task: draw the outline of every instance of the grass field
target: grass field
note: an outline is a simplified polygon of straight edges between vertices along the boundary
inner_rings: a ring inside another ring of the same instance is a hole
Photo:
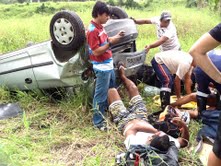
[[[106,133],[98,131],[93,128],[91,123],[92,111],[84,108],[82,102],[84,95],[80,92],[75,96],[69,98],[56,103],[52,103],[47,96],[42,95],[39,91],[29,93],[18,91],[16,96],[12,96],[8,90],[2,87],[0,90],[0,103],[14,102],[18,102],[24,111],[22,116],[6,120],[0,120],[0,165],[3,164],[14,166],[47,166],[67,165],[90,166],[107,166],[114,165],[114,159],[115,155],[124,150],[123,138],[116,130],[114,126],[110,123],[112,130]],[[0,5],[0,53],[4,53],[22,48],[30,41],[37,43],[50,39],[49,30],[50,21],[54,13],[62,9],[74,10],[81,18],[86,28],[91,18],[91,10],[94,2],[45,3],[43,8],[40,3],[26,4]],[[143,18],[155,16],[160,14],[162,10],[170,10],[173,16],[173,21],[178,29],[178,34],[183,50],[188,51],[192,44],[204,33],[220,22],[220,16],[216,13],[212,12],[207,9],[185,8],[185,3],[173,1],[162,1],[154,1],[150,7],[142,9],[125,9],[129,16],[137,18]],[[138,26],[139,35],[137,41],[137,47],[139,51],[146,45],[156,40],[156,34],[154,25]],[[191,148],[186,148],[180,151],[180,163],[184,166],[199,166],[198,157]],[[190,126],[190,146],[196,145],[195,137],[200,126],[199,122],[191,121]],[[154,111],[159,108],[152,103],[152,98],[145,98],[148,110]],[[146,60],[147,64],[158,50],[157,48],[150,51]],[[144,89],[140,86],[141,91]]]

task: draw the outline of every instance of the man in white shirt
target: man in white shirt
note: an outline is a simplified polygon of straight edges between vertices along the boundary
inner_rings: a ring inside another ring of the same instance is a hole
[[[181,132],[181,136],[176,139],[168,135],[161,131],[159,131],[155,128],[148,122],[147,117],[148,116],[146,107],[139,93],[137,86],[130,80],[125,76],[125,72],[123,66],[119,67],[120,77],[124,84],[129,94],[130,100],[128,109],[125,107],[117,90],[114,88],[109,89],[108,94],[109,111],[112,115],[114,123],[116,124],[119,131],[126,137],[124,142],[127,149],[128,149],[133,145],[149,145],[162,151],[167,151],[170,145],[170,141],[174,142],[177,148],[184,147],[188,145],[189,135],[188,129],[184,121],[183,121],[178,117],[173,118],[172,123],[179,127],[180,129],[182,128]]]
[[[166,11],[164,12],[162,12],[160,17],[155,17],[148,19],[136,19],[132,18],[136,24],[154,24],[156,25],[157,35],[158,40],[150,44],[145,46],[145,47],[147,51],[152,48],[154,48],[160,46],[160,50],[162,51],[173,50],[180,50],[181,48],[177,35],[177,31],[175,26],[172,21],[172,17],[170,13]]]
[[[174,50],[169,50],[171,51],[166,51],[158,53],[157,53],[151,61],[152,66],[156,74],[156,75],[161,83],[160,100],[161,98],[161,109],[164,110],[166,106],[170,104],[170,96],[172,87],[174,81],[175,87],[175,92],[177,96],[178,100],[181,96],[180,90],[181,84],[181,80],[184,80],[185,87],[191,86],[190,85],[191,80],[190,76],[192,61],[193,59],[190,54],[186,53],[186,52]],[[175,79],[173,82],[173,77],[174,73],[176,75]]]

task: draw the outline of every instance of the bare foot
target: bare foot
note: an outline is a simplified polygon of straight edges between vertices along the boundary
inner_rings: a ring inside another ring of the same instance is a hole
[[[123,62],[119,62],[118,64],[118,68],[120,76],[121,77],[125,76],[125,71],[126,67],[125,69]]]

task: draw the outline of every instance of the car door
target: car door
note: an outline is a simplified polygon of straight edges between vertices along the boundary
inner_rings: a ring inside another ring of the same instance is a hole
[[[33,71],[33,65],[31,64],[30,57],[26,50],[27,48],[22,50],[6,54],[1,55],[0,58],[0,84],[1,86],[5,86],[10,88],[23,90],[28,89],[33,89],[37,87],[36,79],[35,79]]]

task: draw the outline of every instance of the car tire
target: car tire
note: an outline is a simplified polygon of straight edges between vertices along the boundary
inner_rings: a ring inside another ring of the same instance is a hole
[[[128,16],[126,12],[121,8],[116,6],[109,6],[110,14],[110,18],[113,19],[121,19],[128,18]]]
[[[52,41],[57,47],[65,50],[69,50],[76,51],[84,44],[86,40],[85,33],[85,29],[82,21],[79,16],[75,13],[70,11],[60,11],[53,16],[50,23],[50,33],[52,40]]]

